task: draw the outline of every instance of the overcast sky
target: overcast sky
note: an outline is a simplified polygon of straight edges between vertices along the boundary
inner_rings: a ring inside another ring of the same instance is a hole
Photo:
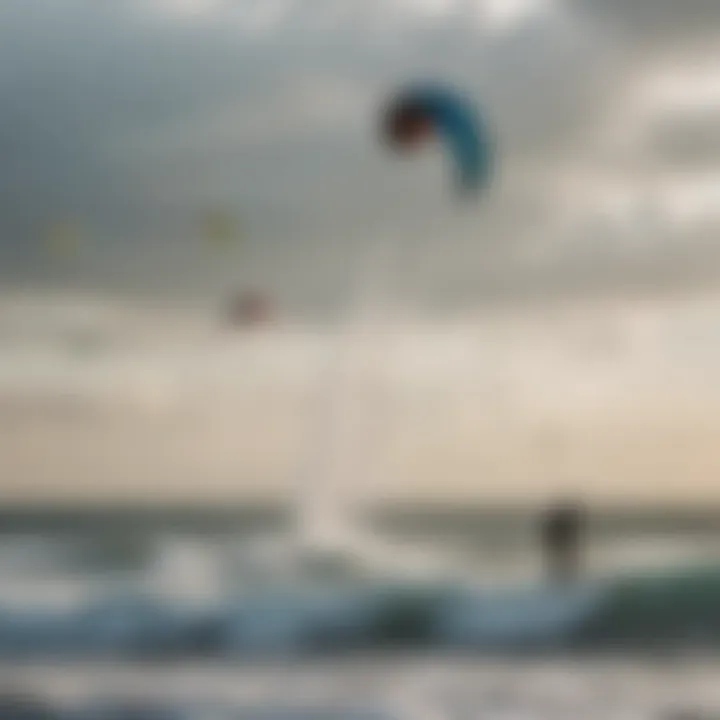
[[[287,318],[345,306],[358,268],[382,269],[390,298],[413,323],[430,322],[434,309],[462,309],[465,317],[488,318],[509,302],[517,333],[510,345],[469,322],[464,327],[498,348],[482,382],[502,371],[511,353],[516,388],[542,385],[545,401],[528,389],[521,404],[500,401],[513,419],[500,434],[509,447],[531,440],[547,418],[591,444],[571,471],[556,456],[544,475],[584,474],[600,454],[620,488],[630,475],[651,481],[661,468],[669,484],[692,458],[700,488],[714,460],[715,401],[701,390],[712,379],[720,254],[720,3],[712,0],[96,0],[2,0],[0,8],[0,279],[3,411],[2,474],[20,495],[26,487],[98,492],[93,477],[125,474],[122,457],[138,476],[178,485],[178,476],[215,478],[221,494],[233,482],[257,489],[267,476],[284,483],[299,458],[301,411],[284,405],[305,396],[312,336],[293,349],[265,346],[260,365],[270,386],[288,373],[266,359],[280,356],[298,359],[286,396],[227,404],[236,356],[207,339],[213,331],[201,314],[231,287],[258,287],[271,293]],[[485,115],[498,147],[497,176],[480,201],[463,208],[453,201],[447,157],[433,150],[402,160],[385,152],[377,137],[377,115],[390,93],[407,82],[427,78],[446,80],[464,89]],[[540,458],[526,449],[524,465],[473,454],[475,428],[488,403],[476,399],[461,412],[467,427],[435,448],[427,439],[453,423],[416,399],[414,440],[399,453],[424,448],[402,472],[410,489],[415,465],[427,489],[443,467],[456,462],[459,486],[478,473],[515,478],[521,488]],[[170,412],[180,391],[197,400],[211,376],[217,378],[217,420],[200,440]],[[92,372],[56,340],[67,329],[95,325],[108,336],[104,359]],[[242,239],[230,250],[216,250],[202,239],[201,214],[222,207],[242,220]],[[558,373],[536,340],[570,346],[591,327],[589,344],[616,347],[610,354],[573,350],[571,363]],[[77,227],[82,240],[74,251],[56,252],[48,244],[48,227],[64,221]],[[102,404],[104,422],[52,399],[70,396]],[[134,402],[159,423],[152,440],[123,409]],[[422,331],[417,353],[427,358],[451,341],[435,331]],[[186,315],[161,309],[167,298],[193,300],[200,294],[207,303]],[[279,436],[255,437],[257,405],[264,408]],[[652,447],[687,435],[695,429],[671,458],[655,456]],[[543,311],[551,299],[572,314],[572,321],[549,321]],[[462,377],[450,360],[418,377]],[[405,348],[396,378],[413,377],[413,353]],[[597,425],[609,428],[622,417],[627,425],[601,441]],[[153,312],[132,305],[139,292],[159,306]],[[628,403],[641,378],[647,382],[642,402]],[[668,428],[648,430],[648,419],[663,416]],[[395,251],[373,260],[378,245]],[[636,456],[621,444],[632,434]],[[694,407],[681,420],[675,406]],[[687,312],[682,296],[695,295]]]
[[[405,238],[405,289],[425,300],[505,298],[674,286],[714,282],[720,177],[714,167],[720,150],[720,55],[714,50],[720,15],[713,0],[691,0],[680,7],[669,0],[346,0],[326,2],[303,0],[32,0],[5,0],[0,7],[0,151],[0,263],[2,282],[187,293],[254,278],[301,308],[310,299],[334,302],[370,238],[382,234]],[[495,185],[476,207],[461,212],[449,196],[448,167],[438,151],[401,162],[385,153],[376,138],[377,113],[391,91],[409,81],[430,77],[457,83],[483,109],[496,137],[499,161]],[[201,247],[198,217],[207,206],[223,206],[244,220],[244,247],[226,260]],[[69,259],[47,251],[43,238],[49,223],[68,218],[83,226],[84,248]]]

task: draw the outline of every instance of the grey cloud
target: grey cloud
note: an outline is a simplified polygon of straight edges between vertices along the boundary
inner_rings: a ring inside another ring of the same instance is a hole
[[[439,310],[452,311],[478,303],[493,306],[530,305],[540,303],[571,303],[588,298],[626,298],[647,296],[662,297],[714,289],[720,279],[720,248],[712,234],[689,239],[683,244],[668,245],[654,253],[603,253],[586,249],[557,257],[550,256],[540,261],[521,256],[500,257],[494,262],[483,256],[457,263],[449,259],[445,265],[436,257],[425,265],[425,273],[417,276],[407,288],[407,294],[420,306],[426,305],[426,311]]]
[[[7,1],[0,10],[0,99],[6,111],[0,123],[0,147],[6,160],[0,169],[2,279],[62,280],[129,289],[143,286],[188,292],[204,284],[252,278],[295,301],[310,296],[336,297],[348,280],[349,264],[361,253],[362,237],[390,228],[428,243],[433,235],[459,255],[479,248],[486,266],[509,276],[495,282],[520,288],[533,283],[502,254],[523,243],[526,227],[552,223],[552,194],[545,191],[568,164],[582,165],[600,125],[635,75],[594,33],[595,25],[552,14],[536,16],[505,36],[485,36],[458,10],[430,23],[384,3],[346,3],[331,22],[329,7],[293,3],[275,27],[254,35],[238,26],[243,3],[226,3],[198,18],[171,18],[146,2],[99,3],[95,0]],[[380,151],[375,138],[375,115],[382,100],[400,82],[426,76],[445,77],[465,88],[483,105],[497,138],[501,159],[498,185],[480,210],[461,220],[447,195],[446,166],[431,155],[401,164]],[[103,249],[72,270],[49,262],[30,241],[37,225],[59,211],[83,216],[94,226]],[[207,203],[235,208],[248,227],[242,264],[211,261],[197,247],[197,215]],[[653,155],[674,143],[661,136],[647,145]],[[328,101],[327,117],[307,106]],[[556,258],[558,272],[576,273]],[[680,153],[701,152],[680,142]],[[582,8],[595,23],[594,7]]]
[[[657,166],[672,169],[711,170],[717,167],[720,160],[720,107],[716,110],[707,110],[675,118],[671,112],[667,118],[659,118],[657,122],[651,124],[641,153]]]
[[[720,5],[714,0],[684,0],[680,2],[673,0],[564,0],[567,7],[614,34],[616,39],[642,45],[644,50],[653,45],[659,52],[667,53],[683,47],[687,48],[696,43],[716,39],[720,28]]]

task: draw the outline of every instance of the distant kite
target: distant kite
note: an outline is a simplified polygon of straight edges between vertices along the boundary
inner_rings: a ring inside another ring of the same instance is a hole
[[[67,339],[69,349],[76,355],[84,356],[95,355],[105,348],[105,339],[102,333],[98,329],[88,327],[86,328],[79,328],[68,334]]]
[[[266,324],[272,319],[273,315],[271,304],[267,298],[259,292],[247,291],[239,293],[232,297],[225,309],[225,319],[232,327],[254,327]]]
[[[227,247],[237,242],[240,236],[239,225],[236,219],[228,212],[221,210],[210,210],[204,214],[202,222],[204,239],[214,245]]]
[[[63,256],[73,255],[79,251],[84,243],[83,231],[79,223],[71,220],[66,219],[56,221],[50,224],[45,230],[44,243],[46,248],[52,253]]]
[[[451,154],[454,162],[456,188],[463,194],[479,192],[488,184],[492,173],[492,144],[486,127],[467,99],[455,90],[442,85],[418,85],[403,89],[394,97],[384,111],[381,130],[383,139],[397,150],[414,150],[430,141],[442,141]]]

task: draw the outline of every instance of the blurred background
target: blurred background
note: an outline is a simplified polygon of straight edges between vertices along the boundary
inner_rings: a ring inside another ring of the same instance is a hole
[[[673,710],[720,712],[716,657],[720,642],[720,453],[720,171],[720,6],[712,0],[121,0],[1,0],[0,5],[0,612],[0,714],[4,718],[328,718],[615,717],[668,717]],[[438,139],[401,158],[388,150],[382,118],[388,102],[416,83],[435,83],[477,114],[474,141],[490,148],[482,182],[460,199],[451,170],[471,152],[438,117],[423,118],[413,132],[439,122]]]

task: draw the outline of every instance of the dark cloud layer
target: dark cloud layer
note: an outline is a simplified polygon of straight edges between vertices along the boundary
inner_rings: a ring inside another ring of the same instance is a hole
[[[627,34],[669,35],[687,43],[720,29],[715,3],[692,0],[682,16],[671,1],[566,0],[571,13],[542,9],[503,32],[490,32],[460,3],[433,19],[394,3],[348,2],[323,6],[307,3],[222,3],[196,15],[176,13],[170,0],[99,3],[95,0],[7,0],[0,8],[0,154],[0,282],[61,283],[181,293],[253,278],[298,303],[312,296],[329,300],[341,292],[367,239],[383,231],[423,243],[441,240],[450,260],[473,255],[476,266],[493,268],[493,278],[469,277],[459,294],[523,296],[527,287],[572,290],[583,276],[570,256],[552,256],[551,271],[528,270],[513,254],[530,226],[552,242],[555,184],[570,170],[581,183],[605,122],[612,117],[651,57],[640,50],[617,51]],[[400,164],[385,156],[375,140],[375,115],[386,94],[401,81],[428,76],[452,79],[481,101],[497,137],[502,159],[497,185],[483,206],[467,216],[449,202],[444,163],[432,154]],[[248,229],[241,261],[212,259],[198,244],[197,216],[207,204],[228,206],[241,215]],[[716,141],[713,132],[671,130],[661,124],[643,142],[653,161],[700,163]],[[93,232],[93,246],[74,266],[43,253],[40,229],[57,216],[82,217]],[[248,17],[278,8],[275,24],[250,26]],[[613,290],[612,262],[598,283]],[[631,272],[621,261],[617,278]]]
[[[681,3],[674,0],[564,0],[567,7],[612,32],[617,40],[624,40],[648,46],[658,46],[658,50],[665,52],[679,46],[687,47],[699,42],[716,40],[720,26],[720,5],[714,0],[685,0]]]

